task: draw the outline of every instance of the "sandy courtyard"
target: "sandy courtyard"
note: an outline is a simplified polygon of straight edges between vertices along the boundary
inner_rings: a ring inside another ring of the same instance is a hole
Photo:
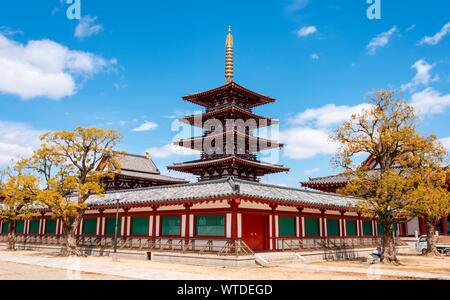
[[[114,262],[110,257],[94,257],[80,258],[79,263],[81,272],[75,278],[72,273],[66,270],[68,259],[46,253],[27,251],[19,251],[14,253],[0,251],[0,279],[114,279],[172,279],[179,280],[188,279],[273,280],[332,280],[401,279],[414,279],[414,272],[420,272],[430,274],[442,274],[446,276],[450,274],[450,257],[433,258],[409,255],[400,255],[401,265],[397,267],[375,265],[375,271],[382,270],[391,270],[404,272],[397,277],[392,272],[388,275],[381,275],[378,271],[374,276],[373,267],[362,261],[330,262],[303,264],[292,264],[267,268],[257,266],[239,269],[216,267],[197,266],[137,260],[123,259]]]

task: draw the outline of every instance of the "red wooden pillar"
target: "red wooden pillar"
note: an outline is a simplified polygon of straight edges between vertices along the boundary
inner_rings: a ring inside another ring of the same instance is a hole
[[[339,234],[341,238],[345,238],[346,236],[346,230],[345,225],[346,227],[345,220],[345,211],[340,211],[341,214],[340,221]]]
[[[363,233],[362,222],[361,223],[362,219],[361,216],[363,215],[360,213],[358,213],[357,222],[357,233],[358,237],[363,237]]]
[[[238,240],[238,207],[240,203],[240,199],[233,199],[229,201],[229,203],[231,211],[231,239],[234,241]]]
[[[127,208],[125,208],[124,211],[124,227],[123,225],[124,231],[124,235],[122,236],[127,237],[128,237],[128,213],[129,209]]]
[[[39,227],[39,235],[43,236],[45,231],[45,215],[46,214],[42,213],[40,218]]]
[[[151,236],[154,238],[156,238],[158,233],[157,233],[156,229],[157,225],[157,214],[158,206],[152,206],[152,213],[153,217],[152,224],[152,231]]]
[[[185,233],[184,233],[186,241],[188,241],[190,238],[190,212],[192,205],[193,204],[186,204],[184,205],[185,209]]]
[[[270,238],[271,247],[270,247],[272,251],[276,251],[277,249],[277,241],[276,234],[277,236],[276,229],[276,214],[277,204],[272,204],[270,205],[271,211],[271,215],[270,215],[272,227],[271,225],[271,240]]]
[[[299,237],[302,238],[303,238],[304,235],[303,230],[303,212],[304,208],[302,207],[298,207],[297,210],[298,208],[299,216],[299,226],[298,224],[299,228],[298,229],[299,233]]]
[[[103,235],[103,224],[104,214],[104,210],[99,210],[100,215],[99,220],[99,236],[102,237]]]
[[[327,236],[326,223],[325,214],[326,210],[324,209],[319,210],[321,211],[321,227],[322,229],[320,233],[321,235],[321,237],[326,238]]]
[[[426,234],[426,229],[425,222],[423,217],[420,217],[419,220],[419,234],[422,235]]]
[[[441,228],[442,230],[441,235],[447,235],[448,233],[447,221],[447,217],[442,217],[441,220]]]

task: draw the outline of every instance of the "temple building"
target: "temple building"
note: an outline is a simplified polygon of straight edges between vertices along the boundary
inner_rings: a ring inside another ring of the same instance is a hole
[[[143,188],[154,186],[172,185],[176,184],[189,183],[186,180],[178,178],[162,175],[161,173],[149,155],[147,156],[126,153],[119,156],[118,162],[120,166],[120,170],[118,170],[113,166],[107,166],[101,162],[97,168],[98,171],[102,171],[109,167],[109,172],[115,176],[105,179],[106,189],[107,191],[116,190],[121,190]]]
[[[175,184],[179,180],[163,177],[149,159],[128,154],[116,182],[110,182],[111,189],[104,197],[93,196],[88,199],[89,207],[78,229],[78,243],[85,246],[112,248],[116,221],[119,229],[120,248],[153,251],[173,251],[227,254],[247,254],[260,251],[295,250],[340,247],[375,246],[382,230],[375,219],[364,218],[356,208],[356,203],[361,200],[332,193],[285,187],[261,183],[260,179],[267,174],[289,172],[287,167],[258,160],[258,151],[283,147],[280,143],[254,135],[256,129],[276,124],[276,120],[259,116],[253,111],[255,107],[276,102],[273,98],[257,93],[234,82],[233,55],[233,39],[230,27],[226,40],[225,85],[206,91],[182,97],[187,101],[205,108],[205,113],[184,117],[181,121],[203,129],[203,136],[177,141],[177,145],[200,151],[200,159],[168,166],[169,170],[192,174],[198,177],[198,182]],[[60,220],[52,219],[51,211],[43,210],[31,220],[22,221],[17,232],[29,243],[57,243],[61,241],[62,228]],[[402,226],[397,226],[397,235],[402,234]],[[3,233],[8,224],[0,224]],[[161,181],[172,185],[158,186]]]
[[[303,187],[314,190],[325,192],[336,193],[341,188],[345,187],[352,178],[345,174],[339,174],[323,177],[311,178],[307,181],[300,183]],[[416,234],[425,235],[426,231],[425,223],[423,218],[412,218],[403,224],[404,235],[415,236]],[[435,221],[435,230],[442,235],[450,235],[450,216],[444,217]],[[371,173],[378,172],[378,163],[374,156],[370,156],[362,163],[367,169],[368,177]]]

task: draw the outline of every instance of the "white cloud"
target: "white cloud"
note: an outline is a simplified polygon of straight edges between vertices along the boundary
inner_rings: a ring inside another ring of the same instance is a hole
[[[359,114],[362,110],[371,108],[369,104],[361,104],[353,106],[337,106],[334,104],[329,104],[319,108],[308,109],[296,115],[291,121],[295,125],[300,125],[311,124],[319,128],[328,128],[333,126],[338,125],[350,119],[353,114]]]
[[[450,152],[450,137],[446,137],[448,138],[444,138],[440,140],[440,141],[449,152]]]
[[[432,36],[426,36],[423,38],[418,42],[418,45],[422,45],[426,44],[427,45],[435,45],[439,43],[446,35],[450,33],[450,21],[443,26],[441,30],[434,35]]]
[[[283,151],[283,155],[291,159],[302,160],[309,159],[321,155],[329,155],[335,153],[338,147],[338,144],[330,139],[330,131],[323,129],[317,129],[305,127],[299,127],[295,128],[291,128],[280,132],[280,139],[285,145]]]
[[[294,12],[299,11],[306,7],[308,5],[309,1],[310,0],[292,0],[292,2],[286,7],[286,11],[291,13]]]
[[[318,60],[319,59],[319,55],[316,53],[312,53],[311,55],[311,59],[314,60]]]
[[[2,121],[0,121],[0,165],[7,165],[14,161],[18,160],[18,159],[32,155],[34,149],[38,148],[40,142],[38,137],[44,133],[44,131],[36,130],[25,124],[21,123]]]
[[[74,95],[77,91],[77,87],[76,80],[81,76],[88,77],[93,75],[116,63],[115,59],[108,61],[97,55],[91,53],[71,50],[62,45],[48,39],[38,40],[32,40],[25,44],[18,43],[0,34],[0,68],[2,75],[0,78],[0,92],[16,95],[25,100],[40,97],[47,97],[55,100]]]
[[[98,34],[103,30],[103,26],[100,24],[96,24],[97,18],[98,17],[85,16],[80,19],[79,23],[76,28],[74,34],[76,38],[82,39],[94,35]]]
[[[415,29],[416,25],[417,24],[414,24],[405,29],[405,32],[409,32],[414,29]]]
[[[418,114],[423,116],[426,115],[431,115],[438,114],[444,112],[446,108],[450,107],[450,94],[445,94],[445,95],[431,87],[429,87],[424,90],[413,94],[411,100],[411,104],[415,109]]]
[[[2,34],[6,36],[23,35],[23,31],[19,29],[13,29],[9,27],[5,26],[0,26],[0,34]]]
[[[316,27],[314,26],[307,26],[303,27],[297,31],[297,35],[300,37],[305,37],[315,33],[318,31]]]
[[[374,37],[369,43],[366,48],[367,48],[369,54],[371,55],[375,55],[378,49],[386,46],[389,42],[391,38],[398,30],[396,26],[393,26],[389,31],[385,32],[382,33]]]
[[[439,76],[437,75],[433,77],[431,73],[431,72],[434,67],[434,65],[429,64],[424,60],[423,59],[416,61],[411,67],[411,69],[415,69],[416,70],[416,74],[412,81],[408,83],[401,86],[402,89],[409,90],[413,89],[420,85],[427,85],[431,83],[439,80]]]
[[[153,147],[146,150],[152,157],[159,158],[168,158],[174,156],[190,156],[197,155],[200,153],[197,151],[195,151],[191,149],[175,145],[171,143],[172,144],[168,144],[161,147]]]
[[[133,132],[140,132],[151,131],[157,129],[159,125],[154,122],[149,121],[145,121],[145,122],[136,128],[132,129]]]

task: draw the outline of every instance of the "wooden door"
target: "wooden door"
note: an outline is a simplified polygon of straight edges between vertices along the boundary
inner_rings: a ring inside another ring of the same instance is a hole
[[[261,251],[266,250],[266,238],[265,234],[266,222],[265,223],[266,218],[264,215],[256,214],[243,214],[242,219],[242,236],[245,243],[254,251]]]

